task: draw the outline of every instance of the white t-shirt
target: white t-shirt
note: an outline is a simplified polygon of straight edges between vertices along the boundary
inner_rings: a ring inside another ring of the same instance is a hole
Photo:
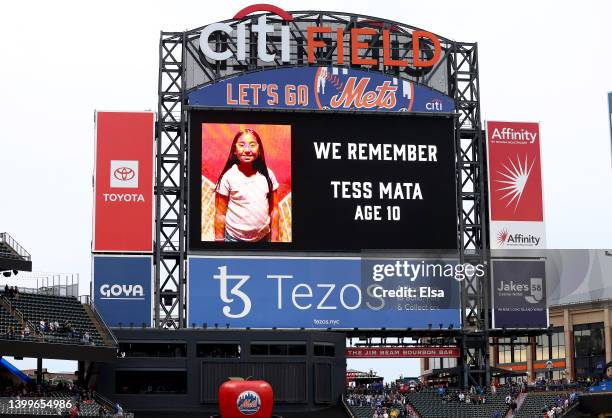
[[[241,241],[258,241],[268,234],[270,230],[269,202],[267,197],[268,191],[268,184],[264,175],[258,172],[248,177],[241,172],[235,163],[223,176],[219,184],[218,194],[229,197],[225,226],[227,232],[233,237]],[[279,185],[272,170],[268,169],[273,191],[278,189]]]

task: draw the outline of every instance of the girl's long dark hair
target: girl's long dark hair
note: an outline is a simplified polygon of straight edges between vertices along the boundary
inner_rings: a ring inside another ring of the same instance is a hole
[[[243,135],[248,134],[252,135],[257,141],[259,148],[258,156],[252,164],[254,169],[265,177],[268,185],[268,190],[267,197],[269,205],[269,212],[272,212],[272,183],[265,160],[265,155],[263,145],[260,137],[256,131],[250,128],[246,128],[238,132],[235,136],[231,145],[228,158],[222,171],[219,176],[216,184],[215,191],[219,190],[221,180],[223,176],[234,164],[238,164],[239,160],[235,153],[235,147],[237,142]]]

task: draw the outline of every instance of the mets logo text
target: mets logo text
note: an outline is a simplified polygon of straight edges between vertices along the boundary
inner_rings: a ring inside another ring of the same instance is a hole
[[[261,400],[259,396],[256,392],[249,390],[240,393],[237,399],[237,407],[240,412],[244,415],[251,415],[256,414],[260,410],[261,406]]]

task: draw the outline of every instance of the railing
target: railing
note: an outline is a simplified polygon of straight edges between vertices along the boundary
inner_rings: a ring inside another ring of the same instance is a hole
[[[18,243],[6,232],[2,232],[0,235],[0,242],[4,243],[14,250],[19,256],[28,261],[31,261],[31,254],[27,251]]]
[[[110,329],[105,322],[102,317],[97,311],[93,305],[93,304],[88,303],[88,305],[96,319],[97,320],[103,325],[103,330],[111,337],[112,341],[117,348],[119,348],[119,343],[118,341]],[[89,298],[86,299],[89,300]]]
[[[356,418],[349,406],[347,404],[345,400],[345,395],[343,394],[341,398],[341,403],[348,415],[352,418]]]
[[[24,274],[20,274],[19,279],[20,284],[30,281],[29,287],[18,286],[19,293],[32,294],[39,294],[43,295],[79,297],[79,277],[78,273],[57,273],[35,272],[25,272]],[[4,284],[0,284],[0,288],[4,288]],[[36,281],[35,285],[32,281]]]
[[[32,335],[38,338],[39,340],[44,341],[44,337],[43,333],[38,330],[32,323],[31,321],[27,320],[21,311],[13,305],[9,299],[3,293],[0,297],[7,307],[9,313],[13,315],[22,321],[24,329],[27,325]]]
[[[111,401],[97,392],[93,390],[93,397],[96,402],[100,404],[114,412],[115,404]],[[127,418],[133,418],[135,414],[127,412],[124,411],[122,417]]]

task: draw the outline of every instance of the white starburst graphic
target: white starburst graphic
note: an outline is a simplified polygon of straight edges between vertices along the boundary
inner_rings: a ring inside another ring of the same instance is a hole
[[[507,193],[500,199],[508,199],[506,206],[507,207],[514,203],[514,211],[516,212],[519,203],[530,175],[535,159],[529,164],[527,154],[522,163],[518,155],[516,157],[516,164],[510,157],[506,164],[502,163],[504,170],[498,171],[496,172],[505,179],[503,180],[494,180],[507,186],[496,189],[498,192]]]

